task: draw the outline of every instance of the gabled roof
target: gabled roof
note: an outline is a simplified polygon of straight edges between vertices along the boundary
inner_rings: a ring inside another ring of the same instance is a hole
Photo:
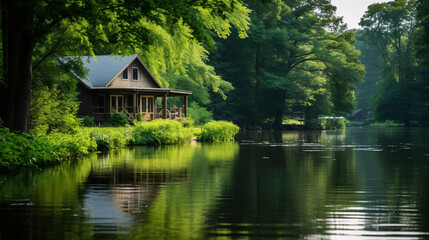
[[[121,55],[97,55],[96,60],[91,56],[85,56],[81,57],[85,68],[89,71],[87,75],[84,79],[80,79],[86,86],[90,88],[99,87],[108,87],[109,83],[117,76],[126,68],[136,59],[139,61],[157,86],[162,87],[159,83],[153,76],[148,69],[137,55],[134,55],[125,57]]]

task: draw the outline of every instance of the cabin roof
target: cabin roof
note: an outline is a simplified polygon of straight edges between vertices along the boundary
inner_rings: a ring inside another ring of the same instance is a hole
[[[90,88],[101,87],[108,87],[108,86],[116,76],[117,76],[136,59],[141,63],[143,67],[147,72],[153,82],[161,89],[161,86],[141,60],[136,54],[131,56],[113,55],[98,55],[94,57],[90,56],[85,56],[81,57],[85,68],[88,69],[88,74],[83,78],[85,79],[79,78],[80,81]]]

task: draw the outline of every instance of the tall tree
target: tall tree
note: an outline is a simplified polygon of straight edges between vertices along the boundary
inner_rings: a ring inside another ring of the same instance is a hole
[[[227,35],[231,25],[236,26],[243,35],[247,25],[230,16],[239,4],[241,0],[217,1],[175,1],[163,0],[159,1],[147,0],[90,1],[70,0],[3,0],[1,4],[4,78],[1,90],[1,97],[0,116],[6,126],[13,130],[28,131],[29,126],[30,94],[32,83],[32,70],[39,65],[33,62],[33,54],[40,44],[44,44],[51,34],[57,33],[61,26],[75,26],[79,33],[79,42],[87,42],[87,53],[93,53],[93,38],[106,38],[105,31],[114,31],[116,34],[113,39],[107,39],[119,46],[126,46],[130,48],[150,42],[147,28],[141,21],[150,22],[156,24],[166,22],[164,17],[168,15],[167,27],[179,21],[190,28],[189,37],[209,47],[213,45],[213,41],[210,32]],[[222,27],[215,28],[206,21],[208,19],[215,21],[224,21]],[[59,41],[45,48],[54,50],[63,42]],[[43,62],[53,52],[47,50],[47,55],[40,58]],[[60,41],[63,36],[59,33]]]
[[[273,128],[280,129],[284,115],[295,105],[308,106],[315,104],[315,94],[328,94],[333,108],[325,111],[325,113],[338,113],[350,110],[353,106],[354,95],[351,84],[361,81],[364,71],[357,59],[358,53],[351,44],[354,40],[352,32],[344,32],[341,19],[334,17],[335,9],[329,1],[319,0],[284,1],[276,0],[265,6],[256,3],[248,4],[252,11],[251,15],[252,24],[248,33],[250,38],[246,39],[231,38],[220,42],[219,50],[215,56],[216,69],[227,80],[232,82],[235,88],[228,100],[229,110],[235,121],[246,127],[251,127],[260,122],[270,118],[274,119]]]
[[[418,42],[419,54],[424,61],[428,66],[429,62],[429,2],[425,0],[417,0],[417,17],[419,21],[419,25],[420,29],[419,28]]]
[[[363,28],[363,33],[368,42],[377,48],[381,63],[381,69],[382,74],[380,83],[372,102],[372,107],[378,120],[384,120],[388,119],[397,121],[409,126],[411,121],[417,121],[417,112],[421,111],[421,104],[420,95],[425,94],[421,91],[423,86],[419,76],[422,70],[419,66],[419,61],[415,47],[416,39],[416,5],[414,0],[396,0],[388,2],[370,5],[361,20],[360,24]]]

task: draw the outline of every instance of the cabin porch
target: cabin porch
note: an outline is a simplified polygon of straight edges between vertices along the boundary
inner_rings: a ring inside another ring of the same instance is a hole
[[[156,90],[150,91],[146,89],[142,90],[124,90],[120,91],[117,89],[107,90],[99,90],[92,93],[93,99],[91,106],[87,115],[91,115],[96,122],[103,122],[109,119],[110,114],[121,112],[125,114],[130,122],[131,122],[138,118],[146,121],[160,118],[165,119],[173,119],[187,116],[188,95],[191,94],[187,91],[182,91],[166,89],[155,91]],[[167,107],[169,97],[178,97],[182,98],[183,106],[179,107]]]

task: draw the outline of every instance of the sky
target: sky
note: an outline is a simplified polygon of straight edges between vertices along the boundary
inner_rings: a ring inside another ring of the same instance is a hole
[[[348,29],[359,28],[360,28],[359,23],[361,17],[362,17],[368,6],[374,3],[388,2],[390,0],[331,0],[332,5],[336,6],[337,8],[337,16],[343,16],[343,21],[348,24]]]

